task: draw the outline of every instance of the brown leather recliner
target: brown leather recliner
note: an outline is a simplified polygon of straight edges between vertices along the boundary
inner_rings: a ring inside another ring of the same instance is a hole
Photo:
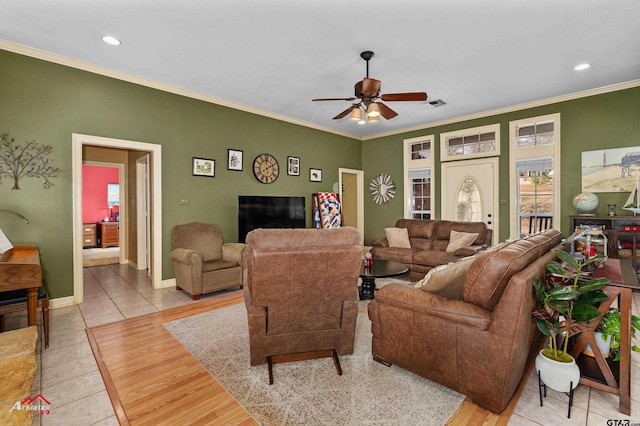
[[[177,288],[185,291],[191,295],[194,300],[198,300],[202,294],[221,290],[235,286],[242,286],[243,274],[243,258],[245,245],[240,243],[223,243],[221,234],[218,225],[195,222],[182,225],[177,225],[172,228],[172,248],[171,257],[174,267]]]
[[[358,307],[358,280],[361,262],[362,248],[360,235],[355,228],[345,227],[330,229],[257,229],[248,234],[246,240],[246,277],[244,287],[244,295],[248,318],[251,365],[269,364],[270,383],[273,383],[272,362],[279,362],[278,355],[323,351],[322,356],[333,356],[339,375],[341,371],[337,354],[352,354],[353,350]]]

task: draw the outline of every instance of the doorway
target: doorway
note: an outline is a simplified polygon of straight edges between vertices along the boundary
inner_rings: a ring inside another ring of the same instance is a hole
[[[74,303],[78,304],[83,302],[83,277],[82,252],[83,248],[82,235],[82,176],[83,146],[93,146],[145,152],[149,155],[149,179],[150,184],[149,199],[149,220],[150,224],[149,235],[150,244],[149,269],[154,290],[162,287],[162,264],[161,201],[161,145],[78,134],[72,134],[73,212],[73,263],[74,285]],[[127,202],[132,197],[128,196]],[[130,226],[133,221],[128,221]],[[133,213],[134,208],[129,211]]]
[[[447,220],[468,222],[473,221],[484,222],[488,229],[493,229],[493,245],[498,240],[497,232],[499,228],[498,215],[499,210],[498,199],[498,182],[499,164],[497,157],[450,162],[442,163],[441,215],[443,219]]]
[[[355,227],[359,232],[363,243],[364,241],[364,172],[361,170],[339,168],[339,186],[338,190],[342,207],[343,222],[345,226]]]

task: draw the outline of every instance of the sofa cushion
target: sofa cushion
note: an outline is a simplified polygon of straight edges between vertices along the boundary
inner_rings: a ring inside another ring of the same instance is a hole
[[[518,240],[511,243],[507,243],[498,249],[484,252],[478,255],[468,271],[464,284],[463,297],[464,301],[475,304],[488,310],[493,310],[499,300],[511,277],[539,257],[538,247],[533,242],[525,240]]]
[[[433,267],[449,263],[457,260],[459,257],[449,252],[433,250],[422,250],[416,251],[413,255],[412,264],[418,264]]]
[[[437,220],[426,220],[404,219],[398,219],[395,226],[403,228],[407,228],[410,238],[417,238],[432,239],[436,225]]]
[[[452,263],[435,267],[429,271],[425,277],[414,286],[425,291],[451,299],[462,300],[463,296],[463,286],[467,272],[469,268],[475,259],[472,257],[467,257]]]
[[[454,252],[458,249],[463,247],[467,247],[473,244],[476,240],[479,234],[477,233],[459,232],[451,229],[450,235],[449,242],[445,252]]]
[[[389,260],[410,265],[412,261],[415,250],[410,248],[388,247],[372,247],[370,251],[372,253],[374,260],[377,259]]]
[[[444,240],[448,241],[452,230],[459,232],[478,233],[478,235],[475,244],[483,244],[487,230],[485,222],[459,222],[444,220],[438,220],[435,227],[434,240]]]
[[[385,228],[385,233],[390,247],[411,248],[408,232],[407,228]]]

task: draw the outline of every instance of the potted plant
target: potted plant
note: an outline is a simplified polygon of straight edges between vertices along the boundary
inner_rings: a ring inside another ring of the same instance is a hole
[[[620,354],[619,350],[620,346],[621,314],[619,308],[610,308],[603,317],[600,323],[594,332],[594,338],[605,358],[611,353],[614,361],[620,361]],[[640,317],[633,315],[631,317],[631,349],[636,352],[640,352],[640,348],[635,343],[636,334],[640,328]],[[585,347],[585,354],[592,356],[591,347]]]
[[[571,392],[569,384],[573,382],[573,389],[578,385],[580,374],[579,369],[573,358],[568,352],[568,343],[570,338],[588,329],[588,322],[601,315],[595,306],[608,297],[601,289],[610,282],[605,278],[591,279],[584,269],[602,261],[603,255],[598,255],[582,260],[576,259],[573,255],[562,250],[553,250],[560,261],[547,261],[546,268],[548,273],[544,282],[536,278],[533,282],[539,306],[533,313],[539,330],[549,339],[548,347],[540,351],[536,361],[536,368],[540,373],[542,381],[551,388],[561,392]]]

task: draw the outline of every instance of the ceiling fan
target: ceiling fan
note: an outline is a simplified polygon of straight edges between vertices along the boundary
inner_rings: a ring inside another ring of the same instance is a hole
[[[380,101],[390,102],[401,101],[427,101],[427,94],[424,92],[415,92],[384,94],[380,94],[381,81],[369,77],[369,61],[374,56],[374,52],[370,51],[364,51],[360,55],[366,62],[366,77],[355,84],[355,96],[346,98],[316,98],[311,101],[334,101],[341,100],[355,102],[348,108],[332,119],[341,119],[349,115],[351,119],[358,120],[363,123],[363,111],[368,121],[377,121],[380,115],[388,120],[397,116],[397,113]]]

